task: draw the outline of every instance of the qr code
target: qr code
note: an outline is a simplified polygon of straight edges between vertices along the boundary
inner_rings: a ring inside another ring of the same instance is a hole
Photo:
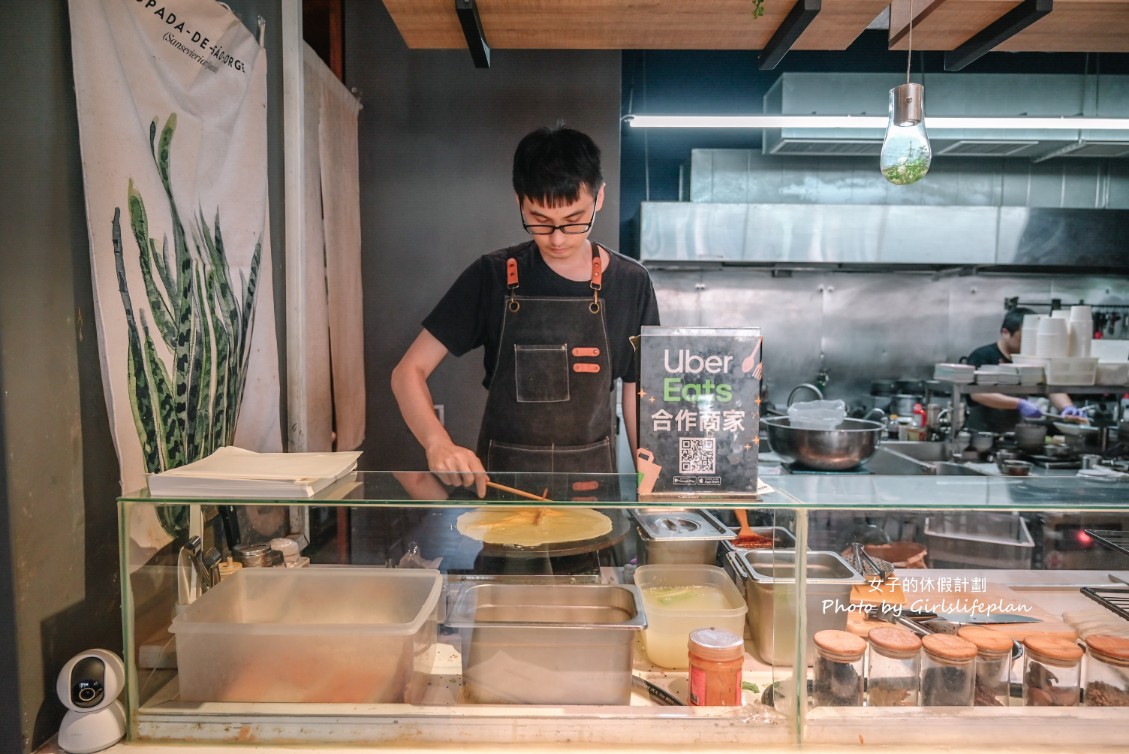
[[[716,438],[680,438],[679,469],[680,474],[699,474],[706,473],[711,474],[715,472],[716,458]]]

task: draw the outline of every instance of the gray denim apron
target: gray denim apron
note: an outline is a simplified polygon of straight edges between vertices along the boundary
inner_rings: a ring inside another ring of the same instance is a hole
[[[604,316],[604,302],[599,296],[603,276],[598,244],[592,243],[592,298],[518,296],[517,259],[507,259],[507,286],[509,291],[499,347],[476,451],[488,471],[506,472],[609,473],[614,471],[610,390],[612,383],[610,356]]]

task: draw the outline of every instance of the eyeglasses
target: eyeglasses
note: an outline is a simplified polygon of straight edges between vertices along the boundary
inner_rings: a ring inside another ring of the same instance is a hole
[[[582,234],[588,232],[592,227],[594,223],[596,208],[594,200],[592,216],[590,220],[586,223],[572,223],[560,225],[534,224],[529,224],[525,223],[524,215],[519,205],[519,212],[521,212],[522,222],[522,226],[529,234],[536,235],[549,235],[558,230],[565,234]]]

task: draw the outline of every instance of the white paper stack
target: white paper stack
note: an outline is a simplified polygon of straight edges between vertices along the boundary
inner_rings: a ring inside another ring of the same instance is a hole
[[[309,498],[355,470],[361,451],[315,453],[259,453],[235,447],[223,447],[205,458],[187,465],[148,476],[149,494],[156,496],[183,497],[273,498]]]

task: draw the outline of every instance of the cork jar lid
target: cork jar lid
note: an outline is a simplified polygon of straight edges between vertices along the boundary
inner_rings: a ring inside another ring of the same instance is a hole
[[[1006,653],[1010,653],[1013,643],[1011,637],[1000,631],[984,626],[969,625],[958,628],[957,636],[967,639],[975,644],[980,653],[992,655]]]
[[[868,638],[873,649],[883,655],[891,658],[906,659],[917,655],[922,647],[922,642],[921,638],[908,629],[894,626],[874,628],[869,632]]]
[[[1083,652],[1076,642],[1060,637],[1033,635],[1027,637],[1024,641],[1024,645],[1030,653],[1047,662],[1062,666],[1072,665],[1082,658]]]
[[[953,634],[932,634],[922,638],[922,645],[926,652],[935,659],[944,662],[961,663],[973,660],[978,654],[977,647],[972,641]]]
[[[1107,663],[1118,665],[1129,665],[1129,637],[1104,634],[1095,634],[1086,638],[1086,643],[1091,655]]]
[[[825,629],[815,633],[813,639],[816,646],[828,659],[843,662],[852,662],[861,658],[865,651],[867,646],[866,640],[847,631],[831,629]]]

